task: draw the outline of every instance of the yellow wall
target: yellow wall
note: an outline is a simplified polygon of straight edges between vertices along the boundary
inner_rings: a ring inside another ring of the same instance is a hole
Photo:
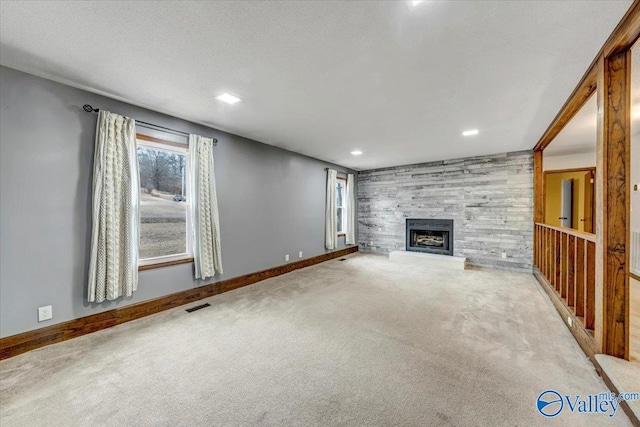
[[[584,197],[590,183],[585,177],[587,170],[578,172],[554,173],[553,172],[545,173],[545,223],[555,226],[560,226],[561,206],[561,182],[565,179],[574,179],[573,192],[574,196],[573,201],[573,228],[581,231],[585,231],[585,222],[579,219],[584,218],[591,220],[591,201]]]

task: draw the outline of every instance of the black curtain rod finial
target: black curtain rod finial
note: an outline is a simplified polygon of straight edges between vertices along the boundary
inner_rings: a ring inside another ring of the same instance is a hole
[[[87,104],[84,104],[82,108],[87,112],[99,112],[99,109],[94,109],[91,105]]]

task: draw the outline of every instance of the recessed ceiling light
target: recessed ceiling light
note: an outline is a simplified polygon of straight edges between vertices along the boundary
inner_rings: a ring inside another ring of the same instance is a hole
[[[424,3],[425,0],[414,0],[410,1],[410,4],[414,7],[416,7],[421,4]]]
[[[221,95],[217,97],[217,99],[227,103],[230,104],[234,104],[240,101],[241,99],[225,92]]]
[[[363,154],[364,153],[360,150],[353,150],[355,151],[351,151],[351,154],[355,156],[358,156]]]
[[[473,130],[468,130],[463,132],[462,135],[465,136],[469,136],[478,135],[479,131],[478,129],[471,129]]]

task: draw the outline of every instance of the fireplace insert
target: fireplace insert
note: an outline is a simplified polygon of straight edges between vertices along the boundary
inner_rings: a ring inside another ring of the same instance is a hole
[[[406,251],[412,251],[423,252],[447,255],[453,255],[453,220],[445,219],[408,219],[406,221]]]

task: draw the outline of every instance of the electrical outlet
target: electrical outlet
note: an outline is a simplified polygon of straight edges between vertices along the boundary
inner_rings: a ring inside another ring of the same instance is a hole
[[[571,317],[568,316],[567,318],[567,322],[570,328],[571,327],[573,326],[573,322]]]
[[[49,306],[39,307],[38,310],[38,321],[40,322],[52,319],[52,307],[50,304]]]
[[[285,261],[288,262],[289,260],[289,254],[286,254],[285,257]]]
[[[503,258],[501,259],[506,259],[507,257],[507,255],[504,251],[501,256]]]
[[[301,251],[299,251],[299,258],[302,258],[303,256],[303,252]]]

